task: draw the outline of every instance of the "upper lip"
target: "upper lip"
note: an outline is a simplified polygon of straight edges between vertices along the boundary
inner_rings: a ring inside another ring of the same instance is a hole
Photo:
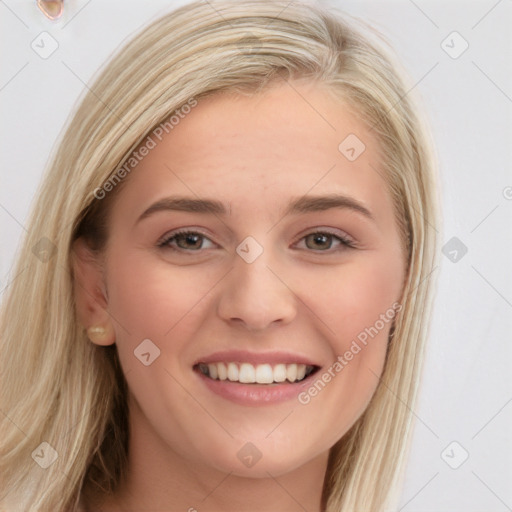
[[[263,364],[304,364],[308,366],[312,366],[319,367],[320,365],[308,357],[291,352],[282,351],[260,352],[253,352],[242,350],[227,350],[213,353],[195,360],[194,366],[200,363],[236,362],[240,363]]]

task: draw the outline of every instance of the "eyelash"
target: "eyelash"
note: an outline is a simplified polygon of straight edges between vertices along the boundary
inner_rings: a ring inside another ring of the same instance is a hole
[[[328,230],[320,230],[316,231],[312,231],[300,237],[294,244],[294,245],[311,235],[326,235],[331,236],[336,240],[340,242],[340,247],[336,249],[316,250],[310,249],[311,252],[320,254],[325,253],[329,254],[335,252],[345,249],[351,248],[355,248],[354,242],[349,238],[332,232]],[[195,252],[199,253],[202,249],[190,250],[180,248],[172,247],[169,243],[181,235],[197,235],[212,242],[209,237],[199,231],[187,230],[179,230],[165,236],[157,242],[157,246],[162,249],[170,250],[176,252],[189,252],[193,253]]]

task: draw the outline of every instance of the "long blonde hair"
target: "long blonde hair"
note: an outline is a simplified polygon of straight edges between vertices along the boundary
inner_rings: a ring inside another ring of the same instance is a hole
[[[253,93],[277,79],[304,78],[323,82],[355,109],[377,136],[383,155],[381,172],[386,175],[408,256],[408,270],[399,313],[392,328],[383,376],[367,410],[330,452],[323,501],[326,512],[382,511],[395,497],[393,491],[400,482],[408,446],[433,293],[432,272],[436,264],[436,229],[438,218],[435,190],[436,160],[430,135],[420,117],[418,99],[413,101],[410,81],[396,62],[387,42],[371,27],[340,12],[316,5],[278,0],[224,1],[210,2],[197,1],[180,8],[149,25],[120,51],[94,82],[77,109],[50,164],[36,200],[11,283],[5,294],[0,320],[1,351],[3,360],[0,433],[3,486],[0,496],[4,510],[42,511],[77,510],[81,494],[87,490],[114,491],[126,468],[127,430],[126,386],[114,349],[92,345],[77,318],[73,295],[72,242],[79,236],[85,236],[100,249],[106,238],[105,221],[111,199],[120,190],[122,183],[102,201],[93,193],[118,171],[147,134],[188,101],[221,91]],[[46,470],[36,463],[39,449],[58,457]]]

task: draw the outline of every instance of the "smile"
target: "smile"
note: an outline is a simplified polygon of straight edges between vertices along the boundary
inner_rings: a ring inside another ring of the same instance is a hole
[[[197,370],[210,379],[215,380],[237,382],[247,384],[275,384],[287,382],[292,383],[299,382],[303,380],[316,370],[315,366],[303,364],[286,364],[282,363],[276,364],[271,364],[265,363],[256,365],[246,362],[239,363],[235,362],[217,362],[213,363],[200,363],[196,365]]]

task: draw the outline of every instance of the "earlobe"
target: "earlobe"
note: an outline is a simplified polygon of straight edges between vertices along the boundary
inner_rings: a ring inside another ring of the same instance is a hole
[[[108,299],[105,287],[102,264],[99,254],[93,251],[84,239],[80,238],[73,243],[72,249],[73,285],[77,315],[80,323],[86,328],[89,339],[95,344],[105,346],[115,343],[115,333],[111,318],[108,312]]]

